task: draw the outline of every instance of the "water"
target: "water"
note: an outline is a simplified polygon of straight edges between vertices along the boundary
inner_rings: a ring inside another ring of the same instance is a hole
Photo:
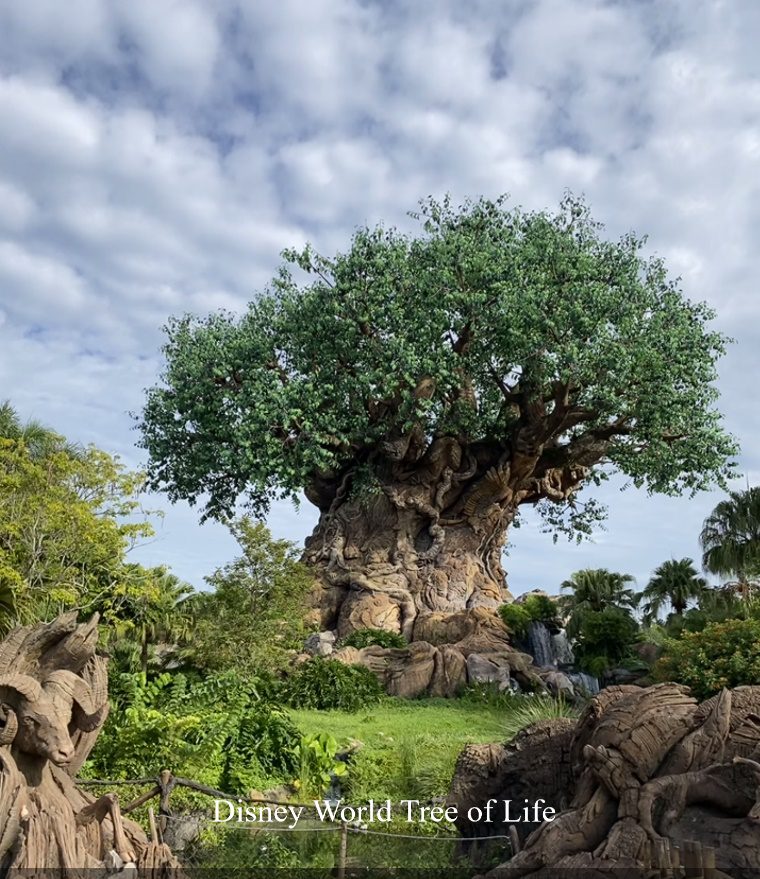
[[[527,641],[529,652],[533,657],[535,665],[541,667],[554,666],[554,654],[552,648],[551,636],[548,628],[544,623],[534,621],[529,624],[527,636]]]
[[[554,662],[558,667],[572,666],[575,661],[574,654],[565,630],[563,629],[555,634],[551,635],[551,646]]]
[[[583,672],[575,671],[577,672],[566,672],[572,682],[577,693],[585,693],[589,695],[595,695],[599,693],[600,689],[598,678]]]

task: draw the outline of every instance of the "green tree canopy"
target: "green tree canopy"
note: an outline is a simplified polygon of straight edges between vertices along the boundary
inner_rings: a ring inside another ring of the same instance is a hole
[[[372,469],[381,459],[414,465],[436,437],[453,436],[490,467],[509,460],[513,479],[521,478],[517,503],[566,502],[572,490],[589,477],[600,479],[616,468],[651,490],[672,493],[705,488],[724,478],[736,445],[724,431],[716,407],[716,361],[724,350],[724,337],[707,327],[713,315],[707,305],[687,301],[660,259],[643,256],[644,239],[632,234],[608,242],[582,202],[567,196],[557,214],[508,209],[503,200],[469,202],[459,208],[429,200],[420,208],[421,233],[414,237],[384,227],[358,229],[346,250],[329,260],[310,249],[283,252],[286,262],[272,284],[240,317],[219,313],[203,318],[182,316],[168,323],[163,381],[149,391],[140,426],[153,486],[165,488],[172,499],[203,500],[207,516],[228,516],[242,495],[257,514],[265,511],[273,496],[297,496],[301,490],[324,511],[335,501],[339,474],[359,465]]]
[[[140,475],[128,472],[118,460],[95,448],[79,449],[74,455],[64,441],[48,446],[35,440],[32,448],[21,438],[0,439],[0,596],[9,596],[8,612],[0,615],[0,622],[6,629],[17,623],[50,616],[66,608],[93,609],[123,576],[125,553],[139,538],[153,533],[150,524],[133,516],[139,509],[137,494],[144,481]]]
[[[680,616],[685,612],[690,602],[702,600],[709,592],[705,578],[700,577],[694,566],[692,558],[685,558],[678,560],[668,560],[659,566],[638,599],[644,602],[642,608],[645,622],[649,623],[656,619],[663,609],[670,606],[675,614]]]
[[[598,614],[610,608],[629,609],[636,605],[636,596],[634,590],[627,585],[635,581],[631,575],[614,572],[604,569],[582,569],[572,574],[570,578],[562,583],[559,588],[567,593],[560,597],[560,606],[568,617],[567,632],[572,637],[577,637],[581,630],[584,617],[590,614]]]
[[[273,538],[265,525],[244,517],[227,525],[241,548],[241,554],[205,579],[213,591],[195,593],[184,602],[193,618],[192,633],[185,652],[190,660],[202,668],[215,670],[244,669],[254,672],[279,666],[287,650],[301,648],[306,630],[306,598],[312,579],[308,571],[298,560],[298,552],[290,541]]]

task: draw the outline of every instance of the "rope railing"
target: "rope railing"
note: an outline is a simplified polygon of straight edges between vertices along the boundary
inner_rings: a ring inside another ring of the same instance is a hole
[[[153,808],[149,807],[151,822],[162,840],[170,821],[181,821],[183,817],[173,815],[171,809],[171,794],[178,788],[185,788],[210,797],[236,802],[274,806],[286,805],[303,809],[309,814],[319,814],[314,802],[303,803],[229,793],[191,779],[174,775],[166,769],[155,778],[147,777],[114,781],[99,779],[77,779],[82,786],[139,786],[150,785],[149,790],[121,807],[121,813],[127,814],[157,798],[159,802],[158,814],[154,820]],[[301,827],[275,827],[270,822],[258,823],[254,826],[236,823],[229,825],[226,829],[265,833],[340,833],[337,863],[338,876],[345,875],[348,846],[347,841],[350,834],[419,841],[472,842],[482,842],[486,839],[508,841],[514,849],[516,838],[513,827],[509,827],[510,835],[490,835],[486,837],[462,837],[457,834],[424,834],[402,833],[390,830],[371,830],[366,825],[328,817],[323,814],[318,817],[321,826]],[[418,801],[419,805],[435,805],[442,803],[442,798]],[[362,804],[352,804],[341,801],[341,807],[359,809]],[[388,802],[392,809],[410,801]]]

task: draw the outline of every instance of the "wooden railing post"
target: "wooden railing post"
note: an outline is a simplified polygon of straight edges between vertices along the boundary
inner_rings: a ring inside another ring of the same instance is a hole
[[[158,824],[162,840],[165,833],[169,818],[171,815],[170,800],[171,794],[175,786],[176,781],[169,770],[163,770],[160,774],[158,781],[160,789],[159,812],[159,820]]]

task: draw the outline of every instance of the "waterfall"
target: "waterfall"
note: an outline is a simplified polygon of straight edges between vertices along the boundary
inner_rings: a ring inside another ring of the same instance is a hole
[[[572,682],[578,694],[584,693],[590,696],[598,694],[600,690],[599,682],[597,678],[584,672],[575,671],[566,673]]]
[[[527,638],[528,649],[534,660],[535,665],[541,667],[554,666],[554,656],[553,652],[550,632],[547,626],[541,622],[533,621],[529,624]]]
[[[555,634],[551,635],[551,646],[554,663],[559,667],[569,667],[573,665],[575,661],[574,654],[567,635],[564,629],[562,629]]]

